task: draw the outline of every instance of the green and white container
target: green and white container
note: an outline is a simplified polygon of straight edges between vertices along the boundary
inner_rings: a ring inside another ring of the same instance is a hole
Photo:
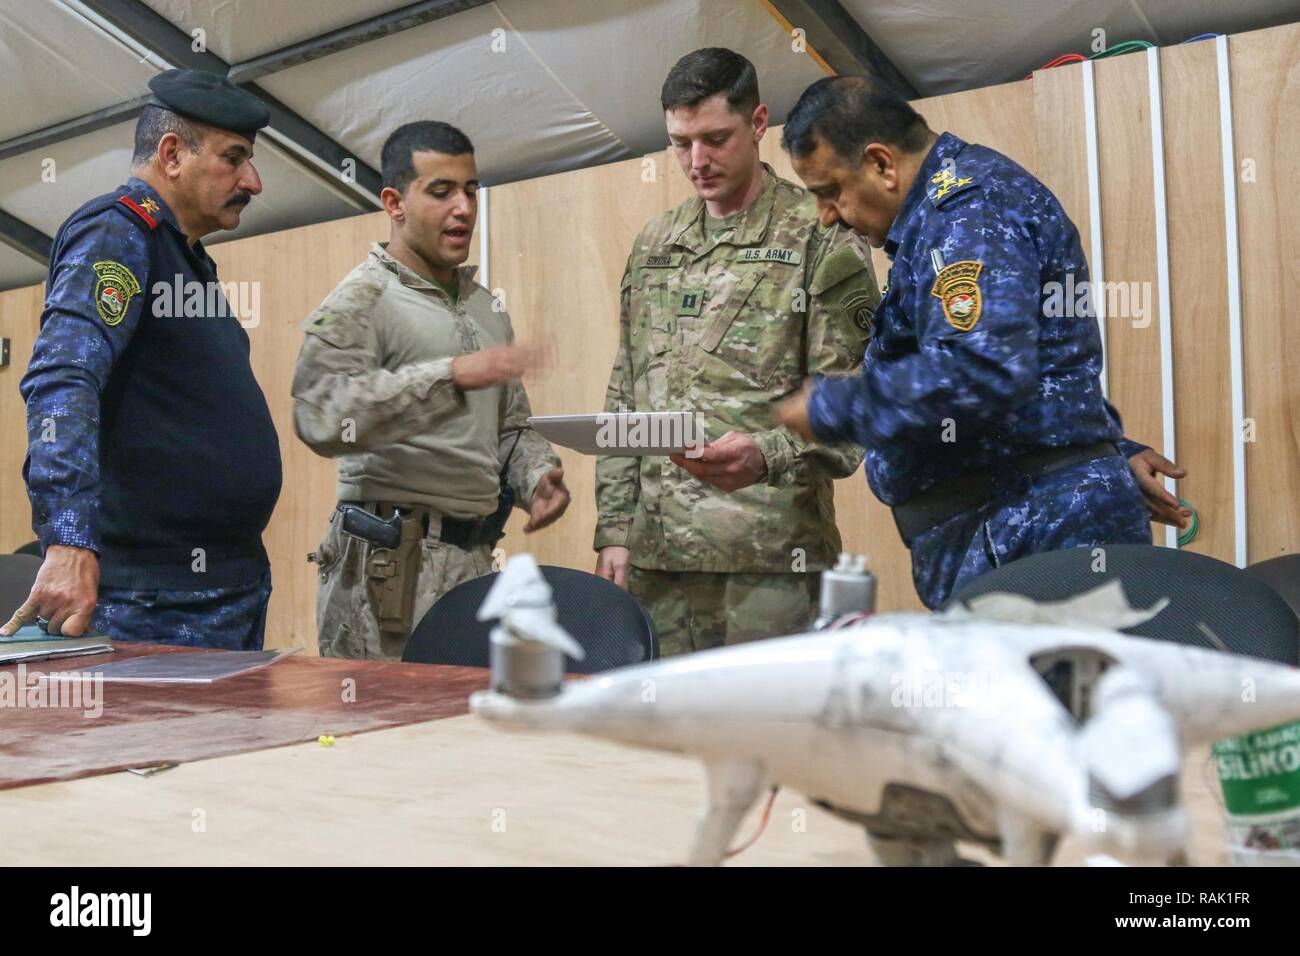
[[[1219,741],[1213,748],[1225,802],[1229,846],[1233,865],[1300,865],[1300,721]]]

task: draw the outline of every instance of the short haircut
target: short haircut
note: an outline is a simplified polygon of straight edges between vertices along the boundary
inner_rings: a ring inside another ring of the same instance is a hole
[[[804,157],[814,151],[818,139],[824,140],[842,159],[861,162],[862,148],[873,142],[885,143],[911,153],[923,149],[931,132],[925,120],[898,94],[882,88],[863,77],[826,77],[814,83],[803,92],[787,119],[783,133],[782,146],[794,157]]]
[[[719,94],[725,95],[727,104],[732,111],[746,118],[750,116],[760,101],[756,70],[751,62],[739,53],[723,48],[711,47],[697,50],[683,57],[673,66],[664,82],[661,93],[662,108],[667,111],[683,106],[694,107],[704,100]]]
[[[147,165],[155,156],[161,139],[168,133],[175,133],[190,151],[197,152],[201,149],[204,139],[204,131],[199,125],[172,111],[157,105],[146,105],[142,111],[136,124],[131,165],[137,167]]]
[[[458,128],[440,121],[421,121],[401,125],[388,137],[383,146],[381,156],[382,186],[396,189],[400,193],[404,193],[416,176],[412,160],[414,152],[433,151],[454,156],[474,153],[474,148],[468,137]]]

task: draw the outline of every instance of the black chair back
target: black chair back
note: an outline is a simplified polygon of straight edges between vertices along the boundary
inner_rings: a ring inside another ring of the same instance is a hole
[[[658,658],[657,639],[648,615],[628,592],[606,580],[589,573],[556,566],[541,566],[540,570],[553,591],[559,624],[583,647],[587,656],[579,662],[566,657],[567,673],[589,674]],[[408,662],[488,667],[489,663],[489,634],[496,621],[481,622],[475,617],[496,577],[495,573],[460,584],[438,600],[417,625],[406,644],[402,660]]]
[[[1300,554],[1289,554],[1248,565],[1245,569],[1247,573],[1267,584],[1285,600],[1295,613],[1300,618]]]
[[[4,623],[27,599],[42,563],[42,557],[23,554],[0,554],[0,624]]]
[[[1123,631],[1133,635],[1199,646],[1294,665],[1300,663],[1300,620],[1284,600],[1262,580],[1230,564],[1191,552],[1147,545],[1123,544],[1094,548],[1087,547],[1031,555],[998,568],[968,583],[949,599],[948,606],[991,592],[1015,593],[1043,602],[1063,601],[1114,579],[1120,580],[1131,605],[1144,608],[1167,596],[1171,604],[1153,618]]]

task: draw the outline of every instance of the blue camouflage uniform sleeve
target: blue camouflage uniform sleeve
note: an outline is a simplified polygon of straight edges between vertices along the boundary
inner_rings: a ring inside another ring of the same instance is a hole
[[[845,379],[818,380],[808,407],[812,429],[823,442],[848,438],[866,446],[902,440],[939,443],[950,420],[959,432],[998,421],[1036,396],[1039,375],[1038,342],[1040,303],[1039,257],[1027,224],[1013,212],[969,200],[981,192],[977,189],[947,205],[927,240],[942,255],[944,267],[938,275],[928,269],[932,260],[926,255],[916,256],[904,280],[907,312],[914,317],[917,352],[877,362],[870,353],[860,375]]]
[[[112,208],[69,226],[51,269],[44,310],[28,369],[19,386],[27,408],[28,458],[24,473],[33,512],[33,527],[44,549],[53,544],[99,550],[98,517],[100,488],[99,443],[101,396],[112,369],[138,327],[148,276],[148,234],[119,211]]]
[[[1149,446],[1136,442],[1121,436],[1116,442],[1116,446],[1126,460],[1143,451],[1148,450]],[[1123,436],[1123,426],[1118,410],[1107,400],[1104,404],[1107,415],[1114,424],[1116,431]]]

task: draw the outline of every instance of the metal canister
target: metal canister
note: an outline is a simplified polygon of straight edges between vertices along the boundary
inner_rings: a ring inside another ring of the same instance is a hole
[[[841,554],[835,567],[822,572],[820,582],[819,611],[813,627],[818,630],[827,628],[844,615],[859,613],[873,613],[876,605],[876,577],[866,569],[866,558],[861,555],[853,556],[846,552]]]

